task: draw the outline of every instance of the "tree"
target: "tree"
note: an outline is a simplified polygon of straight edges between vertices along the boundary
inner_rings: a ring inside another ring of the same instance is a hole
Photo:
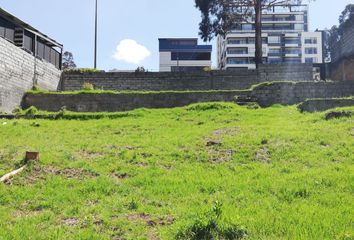
[[[328,60],[334,60],[334,59],[338,54],[338,50],[339,42],[341,39],[343,34],[343,30],[348,26],[351,24],[354,24],[354,4],[348,4],[345,8],[341,14],[339,18],[339,26],[334,26],[330,29],[326,31],[324,42],[325,48],[328,53]]]
[[[255,15],[255,50],[256,48],[255,57],[255,61],[257,66],[262,63],[262,10],[271,8],[272,6],[279,5],[301,4],[303,0],[195,0],[195,7],[200,10],[202,19],[199,25],[199,34],[204,41],[209,41],[218,35],[225,36],[237,23],[244,22],[248,22],[251,16]]]
[[[74,61],[73,54],[70,52],[66,51],[66,53],[65,51],[62,57],[62,67],[64,70],[67,69],[76,68],[76,65]]]
[[[339,18],[339,23],[342,25],[343,24],[354,16],[354,4],[348,4],[344,10],[341,14]]]

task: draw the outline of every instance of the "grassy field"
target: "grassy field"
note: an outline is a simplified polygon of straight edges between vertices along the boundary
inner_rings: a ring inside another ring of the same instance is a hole
[[[207,222],[215,206],[221,210],[220,224],[232,224],[247,231],[248,239],[354,239],[354,122],[352,117],[325,121],[324,113],[300,114],[295,107],[275,107],[254,110],[231,104],[194,104],[184,108],[153,110],[144,109],[133,111],[116,119],[85,120],[0,120],[0,176],[18,167],[26,150],[39,150],[41,157],[39,163],[32,163],[24,172],[5,184],[0,184],[0,239],[175,239],[177,234],[182,232],[197,222]]]

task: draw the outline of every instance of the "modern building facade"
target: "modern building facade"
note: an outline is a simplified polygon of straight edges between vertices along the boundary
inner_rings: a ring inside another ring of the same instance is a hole
[[[207,67],[211,67],[211,59],[212,45],[198,45],[198,38],[160,38],[159,41],[159,46],[160,66],[159,68],[160,72],[179,72],[177,71],[186,72],[200,71]]]
[[[262,20],[263,62],[266,64],[289,63],[323,63],[322,42],[322,32],[308,32],[308,5],[277,5],[263,11]],[[235,25],[234,29],[223,37],[219,36],[217,40],[218,55],[218,65],[219,69],[247,68],[253,70],[256,66],[254,61],[255,53],[255,32],[254,15],[246,21]]]
[[[57,42],[16,17],[11,14],[0,8],[0,36],[10,42],[34,56],[52,64],[58,69],[61,69],[62,63],[62,53],[63,45]]]

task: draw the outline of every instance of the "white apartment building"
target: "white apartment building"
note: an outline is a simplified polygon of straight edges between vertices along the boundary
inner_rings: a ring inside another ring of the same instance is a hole
[[[262,19],[263,61],[265,64],[288,63],[323,63],[322,44],[322,32],[308,32],[308,5],[278,5],[263,11]],[[254,16],[247,21],[235,25],[235,28],[223,37],[219,36],[217,40],[217,47],[218,65],[219,69],[245,68],[252,69],[257,68],[254,61],[255,53],[255,35]]]

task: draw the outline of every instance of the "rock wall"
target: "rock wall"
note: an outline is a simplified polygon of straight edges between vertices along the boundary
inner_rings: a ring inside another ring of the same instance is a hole
[[[140,92],[136,93],[132,92],[128,93],[85,93],[67,94],[69,93],[27,94],[24,98],[23,105],[24,109],[30,106],[34,106],[41,110],[50,111],[59,111],[64,105],[68,110],[80,112],[98,112],[105,111],[109,112],[124,111],[140,108],[167,108],[178,107],[200,102],[230,102],[237,101],[235,97],[257,102],[264,107],[270,106],[276,104],[290,105],[299,103],[312,98],[334,98],[354,96],[354,82],[349,82],[327,83],[315,83],[301,82],[297,83],[291,82],[265,83],[258,86],[251,90],[217,91],[199,91],[171,92]]]
[[[67,110],[78,112],[111,112],[126,111],[141,108],[169,108],[185,106],[193,103],[206,102],[232,102],[236,93],[233,91],[216,91],[214,92],[167,92],[133,93],[112,93],[93,94],[88,93],[74,94],[52,94],[26,94],[24,98],[23,108],[27,108],[33,106],[41,110],[58,112],[64,105]]]
[[[118,72],[80,73],[68,73],[64,72],[62,77],[61,90],[66,91],[82,90],[84,83],[91,83],[96,89],[122,91],[130,90],[143,91],[166,91],[170,90],[175,91],[198,90],[226,90],[247,89],[256,84],[269,81],[312,81],[313,77],[312,65],[306,64],[293,64],[291,65],[263,65],[257,70],[245,70],[243,69],[237,70],[185,73],[167,72],[127,73]]]
[[[311,112],[324,111],[330,109],[339,107],[354,106],[354,98],[350,99],[315,99],[307,100],[301,104],[299,105],[299,109],[303,112]]]
[[[262,84],[256,87],[252,91],[241,93],[240,92],[240,96],[246,96],[256,100],[260,106],[265,107],[270,106],[274,104],[291,105],[300,103],[308,99],[325,98],[338,98],[354,96],[354,82],[348,81],[346,82],[317,82],[319,83],[311,82],[300,82],[296,83],[292,82],[287,82],[269,83]]]
[[[43,89],[52,90],[57,90],[61,73],[55,66],[43,60],[38,59],[20,48],[17,47],[12,43],[0,37],[0,112],[10,112],[16,107],[20,105],[23,96],[25,92],[32,88],[34,84]]]

